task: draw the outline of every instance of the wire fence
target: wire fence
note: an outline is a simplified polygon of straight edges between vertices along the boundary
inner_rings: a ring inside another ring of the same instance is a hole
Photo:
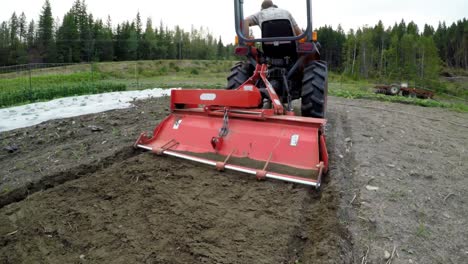
[[[200,86],[208,88],[217,88],[224,87],[226,78],[234,62],[227,60],[139,60],[135,61],[78,63],[37,63],[0,67],[0,107],[52,99],[60,97],[133,89],[181,87],[188,87],[199,88]]]
[[[104,78],[104,74],[97,69],[97,65],[93,63],[66,64],[62,63],[32,63],[28,64],[0,67],[0,107],[10,106],[23,103],[54,99],[58,97],[106,92],[113,91],[121,91],[126,89],[128,84],[138,83],[138,77],[132,78],[136,81],[129,80],[132,76],[139,73],[133,69],[129,72],[124,72],[125,79],[116,79],[110,81]]]

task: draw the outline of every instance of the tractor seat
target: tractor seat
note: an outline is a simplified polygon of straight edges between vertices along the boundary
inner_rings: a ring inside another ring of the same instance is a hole
[[[267,57],[274,58],[282,58],[289,57],[296,60],[297,56],[296,41],[274,41],[272,42],[263,42],[262,45],[263,52]],[[262,31],[262,38],[286,37],[291,36],[295,36],[291,25],[290,21],[286,19],[281,19],[277,20],[272,20],[263,22],[261,27]]]

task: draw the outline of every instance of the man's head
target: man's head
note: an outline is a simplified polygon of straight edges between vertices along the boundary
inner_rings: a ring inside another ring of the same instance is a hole
[[[262,3],[261,8],[262,10],[265,9],[272,7],[274,7],[273,1],[271,0],[264,0]]]

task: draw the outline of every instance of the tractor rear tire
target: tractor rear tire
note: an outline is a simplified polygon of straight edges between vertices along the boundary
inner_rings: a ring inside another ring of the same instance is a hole
[[[228,90],[236,89],[246,81],[252,76],[254,72],[254,68],[253,67],[250,63],[246,62],[237,62],[231,69],[231,73],[227,78],[228,82],[227,87]]]
[[[327,75],[328,75],[327,66],[326,62],[322,61],[312,61],[309,65],[305,67],[303,79],[302,84],[302,99],[301,112],[304,117],[324,118],[325,114],[326,107],[328,86]]]

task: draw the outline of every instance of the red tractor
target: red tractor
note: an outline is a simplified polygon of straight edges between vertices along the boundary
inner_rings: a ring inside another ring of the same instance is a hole
[[[261,26],[261,39],[250,39],[244,36],[242,29],[243,17],[243,0],[234,0],[236,31],[239,39],[234,53],[239,56],[245,56],[247,60],[237,63],[231,70],[231,74],[227,77],[228,82],[227,89],[236,89],[246,82],[249,78],[255,75],[256,65],[268,65],[267,79],[271,84],[287,111],[293,111],[291,100],[302,98],[301,109],[302,116],[309,117],[323,118],[325,114],[327,97],[327,63],[320,60],[319,44],[316,38],[316,34],[312,32],[311,5],[311,0],[306,0],[307,8],[307,27],[303,34],[299,36],[294,35],[292,26],[290,21],[286,19],[272,20],[264,22]],[[272,105],[272,101],[266,87],[262,80],[258,78],[255,85],[261,89],[264,109]],[[255,43],[261,43],[261,48],[255,47]]]

